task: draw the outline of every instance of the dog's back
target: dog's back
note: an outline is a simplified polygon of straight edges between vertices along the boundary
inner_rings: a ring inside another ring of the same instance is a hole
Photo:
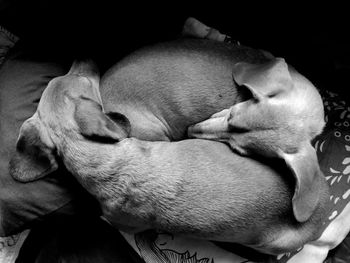
[[[320,186],[321,198],[312,216],[304,223],[297,222],[293,214],[291,200],[294,190],[294,182],[282,160],[261,159],[255,160],[232,153],[229,147],[221,143],[204,140],[185,140],[178,142],[146,142],[130,138],[120,142],[113,151],[115,158],[103,165],[116,165],[118,169],[112,167],[104,170],[115,172],[104,174],[103,185],[97,187],[105,198],[101,198],[104,215],[113,225],[128,227],[123,229],[139,229],[158,228],[176,234],[181,234],[198,238],[241,243],[266,253],[275,254],[283,253],[297,249],[307,242],[318,238],[326,210],[325,205],[328,200],[328,189],[326,181],[322,181]],[[106,188],[107,182],[114,187]]]
[[[128,56],[109,70],[101,79],[100,91],[106,112],[119,112],[123,114],[130,120],[132,128],[132,136],[147,140],[179,140],[185,137],[188,126],[208,118],[214,113],[231,106],[242,100],[242,93],[237,93],[237,88],[232,76],[232,68],[234,64],[240,61],[256,63],[268,60],[260,51],[240,46],[215,41],[192,39],[181,39],[181,40],[163,43],[141,49]]]

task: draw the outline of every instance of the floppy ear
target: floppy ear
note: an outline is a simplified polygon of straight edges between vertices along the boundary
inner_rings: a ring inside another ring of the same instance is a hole
[[[80,97],[79,101],[76,106],[74,117],[76,121],[82,135],[90,139],[98,141],[102,141],[108,143],[112,143],[117,142],[129,136],[130,130],[130,123],[128,119],[122,114],[118,113],[112,113],[108,116],[104,113],[101,105],[95,101],[91,99],[83,97]]]
[[[307,221],[316,208],[318,204],[321,197],[320,185],[323,175],[320,169],[315,149],[314,149],[310,143],[308,143],[302,147],[299,152],[291,154],[289,153],[283,153],[282,157],[290,168],[295,176],[296,182],[294,195],[292,201],[293,208],[293,212],[298,222],[302,222]]]
[[[240,86],[244,85],[250,90],[254,98],[258,100],[262,100],[266,97],[273,97],[288,90],[292,88],[293,84],[287,65],[283,58],[275,58],[266,63],[260,64],[254,64],[243,62],[236,63],[233,68],[233,77],[235,82]]]
[[[9,170],[12,177],[17,180],[23,182],[30,182],[41,178],[56,170],[58,166],[53,153],[54,149],[48,142],[41,130],[39,125],[32,120],[28,120],[22,125],[16,147],[16,150],[9,163]]]

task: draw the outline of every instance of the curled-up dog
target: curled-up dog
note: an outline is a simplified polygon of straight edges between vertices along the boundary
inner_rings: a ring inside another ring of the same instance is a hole
[[[11,175],[16,179],[23,182],[29,182],[40,178],[57,168],[57,158],[62,159],[66,167],[76,178],[100,203],[104,217],[114,226],[126,231],[136,232],[150,228],[156,228],[169,232],[198,238],[241,243],[266,253],[277,254],[293,250],[318,237],[325,211],[325,205],[329,197],[327,183],[323,180],[319,180],[320,197],[312,215],[304,222],[298,222],[295,218],[290,200],[294,192],[294,183],[288,167],[272,165],[233,153],[230,147],[222,143],[209,140],[191,139],[175,142],[153,141],[145,141],[129,137],[131,133],[130,121],[121,113],[106,114],[103,109],[98,87],[99,78],[91,63],[75,63],[67,75],[52,79],[43,93],[35,114],[22,125],[17,145],[17,150],[11,161],[10,168]]]
[[[207,40],[187,39],[158,44],[141,49],[128,56],[113,67],[102,77],[100,87],[103,104],[108,113],[122,113],[131,121],[131,137],[147,140],[180,140],[186,138],[187,130],[190,137],[215,140],[227,142],[237,152],[244,155],[258,155],[283,159],[290,168],[296,181],[294,194],[292,200],[294,214],[298,221],[304,222],[312,215],[322,194],[318,186],[325,179],[319,168],[316,152],[311,145],[311,140],[322,131],[325,123],[322,99],[314,86],[281,58],[274,58],[262,51],[242,46]]]

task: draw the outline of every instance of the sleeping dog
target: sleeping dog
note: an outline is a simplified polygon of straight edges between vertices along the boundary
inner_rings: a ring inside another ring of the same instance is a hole
[[[293,209],[296,219],[301,222],[306,221],[311,215],[319,202],[322,193],[318,187],[325,178],[320,171],[316,154],[310,142],[324,128],[324,116],[322,99],[314,86],[281,58],[274,58],[261,51],[241,46],[216,41],[193,39],[181,39],[144,48],[128,56],[113,67],[102,77],[100,88],[102,101],[107,113],[120,113],[126,116],[131,123],[131,136],[145,140],[156,140],[174,141],[186,138],[188,130],[190,137],[216,140],[226,142],[237,152],[244,155],[258,155],[283,159],[290,168],[296,180],[293,202]]]
[[[308,220],[302,223],[296,221],[290,200],[294,191],[294,183],[288,180],[290,171],[283,165],[271,165],[233,153],[229,147],[223,143],[207,140],[191,139],[175,142],[147,141],[131,138],[132,128],[128,119],[123,114],[115,112],[107,115],[104,112],[99,91],[99,77],[93,66],[88,63],[75,63],[67,75],[52,79],[44,91],[35,114],[22,125],[17,145],[17,150],[10,163],[10,172],[15,179],[25,182],[39,179],[57,168],[57,158],[61,158],[66,167],[87,190],[99,201],[105,218],[114,226],[126,231],[136,232],[150,228],[157,228],[170,232],[199,238],[240,243],[266,253],[275,254],[293,250],[307,242],[318,237],[318,231],[325,212],[324,206],[328,198],[328,190],[326,180],[317,180],[317,186],[320,192],[316,207]]]

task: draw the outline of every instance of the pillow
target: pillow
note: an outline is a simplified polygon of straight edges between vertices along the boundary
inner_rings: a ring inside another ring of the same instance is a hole
[[[45,60],[39,57],[22,48],[19,42],[10,52],[0,68],[0,190],[0,236],[9,236],[30,227],[31,224],[55,212],[72,214],[77,212],[82,207],[85,192],[78,184],[72,176],[63,168],[45,179],[30,183],[25,184],[17,182],[10,176],[8,169],[9,158],[15,149],[16,142],[20,127],[23,122],[34,114],[41,95],[50,80],[55,77],[66,73],[68,69],[64,63],[54,63],[50,61],[60,61],[52,58],[50,59],[45,53]],[[91,202],[84,201],[91,206]]]

